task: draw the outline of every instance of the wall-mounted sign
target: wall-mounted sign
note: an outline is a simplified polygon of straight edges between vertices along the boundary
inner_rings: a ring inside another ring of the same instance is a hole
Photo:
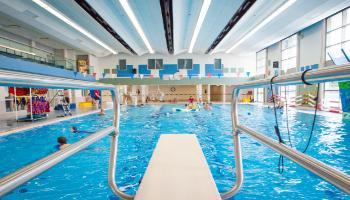
[[[77,71],[84,74],[85,73],[89,74],[89,60],[87,55],[78,55],[77,58]]]
[[[273,64],[273,68],[279,68],[279,62],[278,61],[274,61]]]

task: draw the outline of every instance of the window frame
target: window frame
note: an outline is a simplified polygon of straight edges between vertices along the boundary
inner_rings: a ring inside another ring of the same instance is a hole
[[[214,61],[214,69],[218,70],[222,70],[222,59],[220,58],[215,58]],[[220,68],[217,68],[216,63],[218,60],[220,62],[219,67]]]
[[[119,59],[118,70],[122,71],[126,71],[127,69],[127,63],[126,59]],[[125,61],[125,68],[121,68],[121,61]]]
[[[185,58],[179,58],[178,60],[177,58],[178,65],[177,63],[177,68],[179,69],[186,70],[184,69],[188,70],[192,70],[193,68],[193,59],[191,58],[183,59]],[[182,65],[180,65],[180,61],[183,61],[184,65],[183,63],[183,67],[179,67]],[[191,65],[187,65],[186,66],[187,61],[191,63]],[[190,66],[190,68],[188,67]]]
[[[264,75],[266,74],[267,60],[267,48],[265,48],[257,52],[256,53],[256,75]],[[261,62],[264,58],[264,66],[259,66],[260,60]],[[264,55],[261,59],[259,56],[260,52],[261,53],[264,52]],[[262,72],[261,71],[260,73],[261,69],[263,69]]]
[[[297,68],[298,66],[298,56],[299,44],[299,40],[298,33],[296,33],[282,40],[281,41],[281,65],[280,70],[287,74],[288,70]],[[293,37],[295,37],[295,44],[291,46],[288,45],[285,49],[283,46],[284,46],[284,42],[289,40]],[[293,49],[295,48],[295,55],[291,56],[287,56],[286,58],[283,58],[284,54],[282,53],[286,52],[287,54],[291,53],[289,51]],[[294,67],[289,67],[289,65],[288,63],[288,67],[283,67],[286,65],[282,63],[289,62],[292,60],[296,60],[294,62]]]
[[[163,59],[151,58],[153,59],[148,59],[147,65],[147,69],[150,70],[160,70],[164,69],[164,64]],[[153,60],[154,62],[154,68],[150,68],[150,64],[148,63]],[[156,64],[159,62],[161,62],[161,67],[160,67]]]
[[[350,34],[350,15],[350,7],[348,7],[330,16],[325,19],[325,46],[324,50],[325,60],[326,66],[332,65],[333,63],[332,59],[331,59],[328,54],[330,48],[341,45],[340,46],[339,52],[348,44],[346,43],[350,43],[350,37],[346,33],[347,29],[348,30]],[[329,30],[328,31],[329,27],[328,23],[330,23],[331,19],[339,14],[341,15],[341,19],[342,21],[340,26],[336,28]],[[328,45],[328,40],[329,40],[328,36],[336,31],[338,31],[341,30],[341,34],[340,42]],[[350,52],[350,47],[348,50],[344,49],[345,52],[348,51]],[[348,36],[349,38],[345,38]],[[346,55],[349,56],[350,56],[350,55]]]

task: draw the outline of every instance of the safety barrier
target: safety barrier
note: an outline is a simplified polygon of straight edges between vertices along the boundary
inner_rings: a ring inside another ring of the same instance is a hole
[[[337,187],[350,195],[350,176],[313,158],[282,143],[272,139],[258,132],[238,123],[237,107],[239,91],[242,89],[246,89],[270,86],[271,84],[280,86],[302,84],[306,81],[310,84],[337,81],[346,81],[350,80],[350,65],[344,65],[342,66],[330,67],[313,70],[301,73],[300,72],[281,76],[270,79],[264,79],[243,83],[234,87],[232,99],[232,114],[231,112],[232,119],[234,139],[239,138],[239,133],[244,133],[249,135],[256,140],[282,155],[287,157],[291,160]],[[225,199],[234,196],[238,191],[241,185],[242,184],[237,184],[228,192],[221,196]],[[243,177],[239,177],[239,179],[243,179]]]

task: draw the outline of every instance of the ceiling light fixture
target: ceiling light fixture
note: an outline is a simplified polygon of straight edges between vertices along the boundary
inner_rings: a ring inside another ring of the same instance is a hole
[[[204,21],[204,19],[206,15],[208,10],[211,3],[211,0],[204,0],[203,4],[202,5],[201,9],[196,26],[195,27],[194,31],[190,44],[189,48],[188,53],[192,53],[193,51],[194,45],[197,39],[199,32]]]
[[[123,8],[126,13],[131,21],[136,30],[142,39],[148,50],[152,55],[154,52],[142,28],[137,19],[128,2],[128,0],[119,0],[119,1]]]
[[[61,20],[73,28],[86,36],[95,42],[109,51],[114,54],[116,54],[118,53],[111,48],[96,37],[80,26],[54,8],[51,5],[46,2],[42,0],[31,0],[35,3],[47,11]]]
[[[224,53],[229,53],[239,45],[243,43],[245,41],[260,29],[267,24],[284,11],[296,2],[298,0],[289,0],[285,3],[274,12],[266,18],[259,24],[248,33],[245,35],[236,43],[229,49]]]

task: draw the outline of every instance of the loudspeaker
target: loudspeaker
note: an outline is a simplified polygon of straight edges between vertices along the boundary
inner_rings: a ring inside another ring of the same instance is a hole
[[[137,69],[133,68],[133,74],[137,74]]]

